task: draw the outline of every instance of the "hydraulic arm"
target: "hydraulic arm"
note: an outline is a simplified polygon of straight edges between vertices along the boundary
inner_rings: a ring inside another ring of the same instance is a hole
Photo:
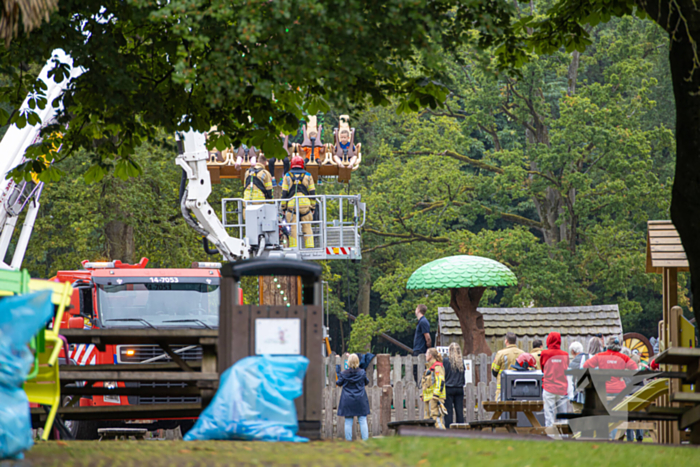
[[[38,77],[46,86],[45,96],[47,101],[44,109],[36,108],[42,123],[33,125],[27,124],[21,129],[14,125],[10,127],[0,143],[0,172],[2,179],[0,186],[0,269],[20,269],[40,206],[40,198],[44,182],[26,182],[16,183],[11,179],[7,178],[7,174],[14,168],[25,161],[24,155],[28,147],[37,142],[42,126],[49,122],[57,112],[52,103],[68,86],[70,79],[79,75],[82,70],[72,67],[72,60],[62,50],[56,49]],[[20,213],[27,208],[23,224],[10,265],[4,262]],[[48,74],[55,66],[56,61],[69,64],[71,68],[71,77],[57,84]],[[25,100],[19,111],[26,112],[29,108],[30,94]]]
[[[178,134],[178,144],[179,154],[176,159],[176,163],[183,169],[188,182],[181,200],[181,210],[187,223],[216,247],[226,260],[231,261],[248,258],[250,254],[250,248],[247,239],[232,238],[226,231],[216,213],[206,200],[211,193],[211,181],[209,172],[207,168],[208,154],[205,135],[194,131]],[[193,213],[196,219],[191,218]]]

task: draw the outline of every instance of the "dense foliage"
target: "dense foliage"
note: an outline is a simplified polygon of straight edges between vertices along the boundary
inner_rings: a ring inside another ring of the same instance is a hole
[[[416,303],[427,302],[433,329],[437,328],[436,307],[449,304],[449,295],[442,291],[407,292],[405,282],[419,265],[450,254],[473,254],[493,258],[509,266],[520,279],[517,287],[487,290],[480,306],[557,306],[618,303],[625,330],[654,335],[661,311],[660,277],[645,273],[646,220],[668,218],[674,158],[673,109],[665,52],[669,42],[654,23],[627,17],[600,26],[591,32],[592,44],[582,54],[561,52],[532,58],[517,79],[487,72],[466,48],[450,68],[450,94],[444,109],[397,115],[391,109],[375,108],[359,115],[368,153],[364,179],[353,178],[353,191],[361,190],[370,208],[363,263],[372,279],[371,304],[363,310],[375,318],[373,322],[363,321],[361,330],[354,327],[349,347],[358,351],[367,345],[367,333],[394,332],[410,345]],[[352,284],[362,294],[359,278]]]
[[[204,131],[215,123],[225,135],[216,145],[247,142],[275,155],[278,130],[293,131],[304,112],[378,105],[352,113],[365,149],[365,164],[349,189],[362,192],[371,209],[364,261],[358,265],[331,264],[334,307],[368,314],[349,338],[352,349],[366,349],[368,339],[382,330],[399,334],[408,344],[414,305],[422,300],[434,308],[447,302],[445,293],[407,293],[403,287],[410,272],[427,261],[447,254],[468,253],[493,257],[511,266],[521,280],[517,288],[488,291],[483,303],[520,306],[619,302],[626,327],[652,335],[660,308],[658,279],[644,273],[643,254],[645,220],[667,217],[677,142],[671,130],[677,122],[669,75],[696,80],[697,54],[673,70],[668,67],[669,39],[654,23],[629,17],[609,19],[635,10],[633,1],[486,2],[314,1],[258,2],[197,1],[62,1],[48,23],[0,52],[2,79],[0,116],[19,125],[35,120],[33,114],[13,112],[28,90],[34,91],[35,105],[50,105],[35,86],[33,70],[57,47],[63,47],[85,70],[62,99],[65,112],[59,123],[72,122],[64,138],[66,160],[47,170],[39,160],[15,172],[40,171],[44,180],[56,181],[61,172],[71,174],[46,190],[46,203],[28,254],[33,271],[49,274],[86,256],[149,255],[158,264],[173,266],[199,254],[198,239],[184,227],[176,208],[177,170],[171,168],[172,145],[155,140],[189,125]],[[639,2],[640,6],[672,36],[675,51],[692,39],[697,14],[678,15],[687,2]],[[79,238],[56,239],[55,229],[79,228]],[[114,242],[121,232],[132,233],[133,244]],[[31,158],[45,152],[39,146],[28,153]],[[124,180],[142,172],[142,180]],[[339,191],[332,183],[322,190]],[[57,80],[65,75],[59,65]]]

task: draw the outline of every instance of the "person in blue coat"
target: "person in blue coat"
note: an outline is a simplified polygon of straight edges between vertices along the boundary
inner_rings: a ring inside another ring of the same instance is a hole
[[[345,418],[345,437],[347,441],[352,441],[352,431],[353,417],[358,417],[362,440],[367,440],[368,436],[368,431],[367,416],[370,412],[368,397],[365,390],[365,386],[369,384],[365,371],[359,368],[359,357],[355,354],[351,354],[348,359],[348,365],[349,369],[339,372],[339,365],[335,365],[338,372],[338,378],[335,385],[342,387],[341,397],[338,406],[337,415]]]

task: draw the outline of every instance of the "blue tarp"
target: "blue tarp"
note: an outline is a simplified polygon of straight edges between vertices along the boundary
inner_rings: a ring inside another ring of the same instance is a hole
[[[0,299],[0,459],[14,458],[21,459],[23,451],[28,449],[33,445],[29,404],[22,386],[32,366],[33,358],[27,346],[30,340],[53,316],[53,306],[51,302],[51,290]]]
[[[309,440],[296,436],[298,425],[294,399],[302,395],[304,378],[309,360],[302,356],[253,356],[240,360],[222,374],[219,388],[212,401],[202,413],[194,426],[184,437],[185,441],[200,440],[250,440],[304,442]]]

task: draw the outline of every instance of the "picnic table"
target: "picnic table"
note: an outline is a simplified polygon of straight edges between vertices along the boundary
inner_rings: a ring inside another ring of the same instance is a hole
[[[94,344],[100,351],[104,351],[106,345],[156,345],[170,358],[171,362],[141,364],[136,363],[84,365],[60,365],[61,394],[67,396],[111,395],[168,396],[200,396],[201,403],[187,403],[132,405],[114,405],[83,407],[75,406],[59,407],[58,414],[65,420],[108,419],[113,420],[175,418],[195,417],[208,405],[218,387],[217,354],[218,329],[152,329],[110,328],[106,329],[62,329],[61,334],[71,344]],[[202,361],[185,361],[171,348],[177,345],[196,345],[202,348]],[[179,387],[160,387],[156,384],[137,387],[93,387],[91,383],[106,382],[186,383]],[[32,417],[40,419],[45,416],[41,410],[32,409]],[[76,385],[75,382],[86,382],[86,385]]]
[[[504,412],[509,412],[512,419],[517,419],[516,412],[522,412],[526,417],[533,427],[524,427],[519,430],[535,434],[544,434],[544,428],[537,419],[534,413],[543,411],[543,401],[539,400],[519,401],[515,401],[484,401],[482,404],[485,411],[493,412],[492,420],[498,420]]]

